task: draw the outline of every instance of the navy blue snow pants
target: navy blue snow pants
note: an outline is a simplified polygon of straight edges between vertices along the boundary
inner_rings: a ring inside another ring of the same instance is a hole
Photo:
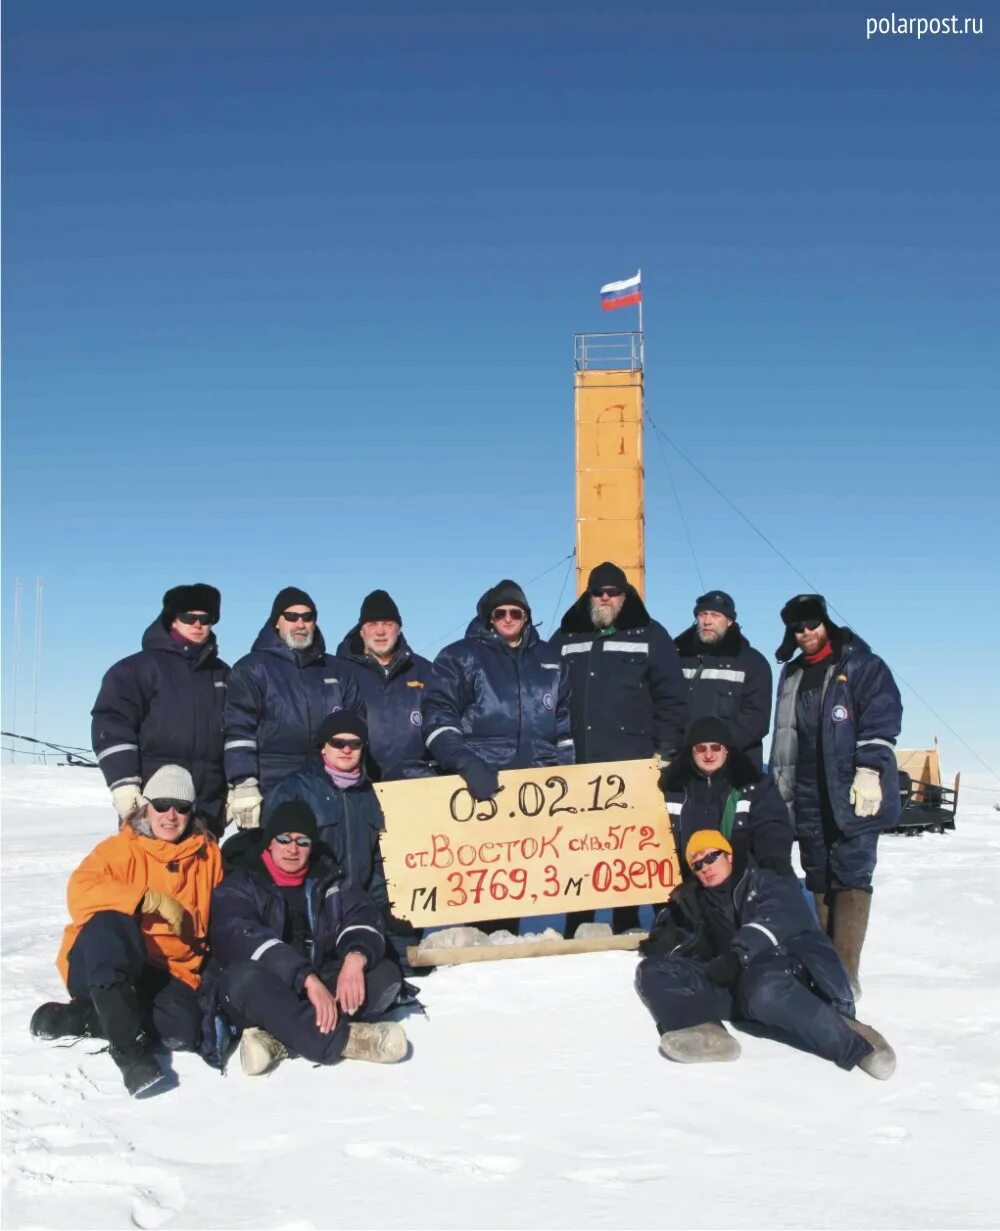
[[[801,963],[785,954],[759,956],[740,975],[734,990],[716,985],[706,976],[704,963],[673,955],[648,957],[639,964],[635,980],[636,990],[653,1017],[660,1034],[710,1022],[747,1020],[765,1025],[795,1045],[849,1070],[872,1051],[871,1046],[847,1024],[846,1019],[809,987]]]
[[[91,988],[110,987],[122,982],[130,982],[135,986],[145,1028],[169,1050],[199,1050],[202,1036],[202,1016],[196,991],[171,975],[167,970],[149,963],[137,918],[115,911],[102,911],[94,915],[82,928],[68,955],[68,989],[73,999],[89,999]]]
[[[219,980],[218,1003],[225,1016],[238,1030],[253,1026],[262,1027],[281,1042],[292,1052],[314,1063],[332,1064],[339,1060],[347,1041],[350,1022],[354,1020],[373,1020],[385,1013],[395,1001],[402,985],[402,974],[395,962],[384,957],[375,967],[365,972],[366,998],[358,1012],[352,1018],[340,1012],[335,1028],[328,1034],[321,1034],[316,1025],[314,1008],[304,993],[300,994],[276,975],[252,961],[235,963],[224,970]],[[322,968],[321,977],[331,992],[335,990],[341,962]]]

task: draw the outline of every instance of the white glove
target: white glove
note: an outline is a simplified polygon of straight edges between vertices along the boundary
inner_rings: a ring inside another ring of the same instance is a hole
[[[870,817],[877,814],[882,804],[882,793],[879,772],[873,769],[863,767],[857,769],[850,793],[850,803],[854,805],[855,814],[859,817]]]
[[[262,801],[262,797],[256,778],[248,778],[230,790],[227,798],[226,813],[226,822],[234,822],[239,829],[259,829]]]
[[[124,784],[111,789],[113,805],[119,816],[121,822],[126,821],[145,804],[139,785],[135,784]]]

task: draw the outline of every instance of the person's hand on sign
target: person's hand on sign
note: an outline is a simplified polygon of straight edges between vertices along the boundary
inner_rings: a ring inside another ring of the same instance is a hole
[[[336,999],[342,1010],[349,1015],[356,1013],[364,1001],[366,992],[364,974],[365,958],[361,953],[351,952],[346,957],[336,983]]]
[[[309,974],[304,982],[303,989],[305,993],[316,1012],[316,1025],[321,1034],[330,1034],[337,1024],[338,1016],[337,1002],[333,995],[319,977],[315,974]]]
[[[474,799],[478,802],[485,801],[494,797],[500,789],[498,772],[475,756],[459,771]]]

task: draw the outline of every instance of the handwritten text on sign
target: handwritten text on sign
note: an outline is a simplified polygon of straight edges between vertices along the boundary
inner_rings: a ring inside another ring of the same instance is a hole
[[[641,904],[665,900],[680,875],[654,759],[509,771],[499,774],[502,789],[494,799],[477,804],[460,777],[431,778],[376,784],[387,824],[381,842],[393,914],[418,926],[471,922],[615,905]]]

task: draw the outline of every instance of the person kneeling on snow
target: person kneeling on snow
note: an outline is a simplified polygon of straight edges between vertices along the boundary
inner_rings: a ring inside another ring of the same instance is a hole
[[[170,1050],[199,1050],[202,1038],[202,1017],[198,998],[212,890],[222,878],[222,862],[218,845],[192,813],[196,794],[191,774],[179,765],[166,765],[157,770],[145,785],[139,808],[115,835],[99,843],[70,877],[67,896],[72,922],[65,930],[57,965],[72,997],[70,1004],[45,1003],[33,1014],[30,1033],[44,1039],[74,1036],[105,1038],[131,1096],[149,1088],[164,1075],[152,1051],[155,1042]]]
[[[760,867],[751,856],[738,882],[733,875],[732,846],[719,830],[696,831],[687,843],[685,858],[696,879],[681,886],[656,918],[636,975],[636,990],[656,1021],[663,1056],[682,1063],[737,1060],[740,1044],[724,1029],[723,1020],[761,1023],[783,1038],[848,1070],[856,1066],[879,1080],[890,1078],[895,1068],[895,1052],[876,1030],[854,1019],[854,1004],[846,971],[830,940],[819,930],[795,877]]]
[[[407,1039],[399,1023],[372,1021],[393,1006],[401,987],[400,968],[385,957],[384,923],[371,898],[344,874],[339,864],[319,841],[315,814],[304,800],[288,800],[271,810],[263,829],[234,835],[223,848],[228,873],[213,895],[210,933],[217,1008],[235,1029],[241,1030],[240,1059],[246,1075],[263,1074],[294,1053],[315,1063],[332,1064],[342,1057],[385,1062],[401,1060],[407,1052]]]

